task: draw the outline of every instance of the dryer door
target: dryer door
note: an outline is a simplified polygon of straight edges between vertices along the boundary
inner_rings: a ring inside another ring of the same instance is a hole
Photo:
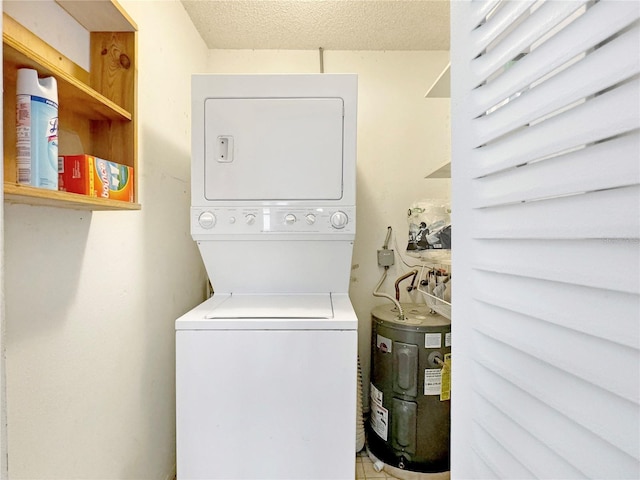
[[[342,196],[343,130],[343,100],[339,98],[208,98],[205,102],[205,197],[209,200],[339,200]]]

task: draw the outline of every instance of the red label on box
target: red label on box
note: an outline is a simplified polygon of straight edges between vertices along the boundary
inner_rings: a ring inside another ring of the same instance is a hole
[[[134,202],[133,191],[133,168],[88,155],[81,155],[59,156],[59,190],[91,196],[131,202]]]

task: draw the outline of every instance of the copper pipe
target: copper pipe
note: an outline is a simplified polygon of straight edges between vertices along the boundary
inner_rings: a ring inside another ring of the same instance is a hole
[[[400,282],[412,276],[414,277],[412,281],[412,287],[413,285],[416,277],[418,273],[418,270],[413,270],[403,275],[396,280],[395,284],[396,300],[400,301],[400,293],[399,286]]]

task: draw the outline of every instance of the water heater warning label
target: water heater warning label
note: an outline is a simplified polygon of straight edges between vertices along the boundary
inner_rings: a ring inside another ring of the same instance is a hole
[[[374,404],[382,406],[383,404],[383,393],[379,390],[377,389],[373,383],[371,383],[370,386],[370,394],[371,402]]]
[[[440,348],[442,343],[442,337],[440,333],[428,333],[426,334],[425,335],[425,348]]]
[[[445,355],[445,363],[442,369],[441,378],[442,376],[440,399],[442,401],[450,400],[451,386],[451,353]]]
[[[379,437],[386,441],[388,440],[388,410],[383,407],[383,393],[379,390],[371,382],[370,387],[371,408],[370,421],[370,425]]]
[[[425,369],[424,386],[424,395],[441,395],[442,380],[442,376],[440,367],[435,369]]]
[[[388,410],[381,406],[373,404],[371,408],[371,427],[379,437],[386,441],[388,440]]]
[[[377,336],[376,345],[378,349],[385,353],[391,353],[392,351],[392,340],[379,334]]]

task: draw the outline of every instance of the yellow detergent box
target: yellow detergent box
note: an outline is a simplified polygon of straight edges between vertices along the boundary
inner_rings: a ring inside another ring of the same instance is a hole
[[[67,155],[58,157],[58,180],[59,190],[91,196],[131,202],[134,202],[133,179],[133,171],[131,167],[122,165],[90,155],[83,154],[81,155]]]

